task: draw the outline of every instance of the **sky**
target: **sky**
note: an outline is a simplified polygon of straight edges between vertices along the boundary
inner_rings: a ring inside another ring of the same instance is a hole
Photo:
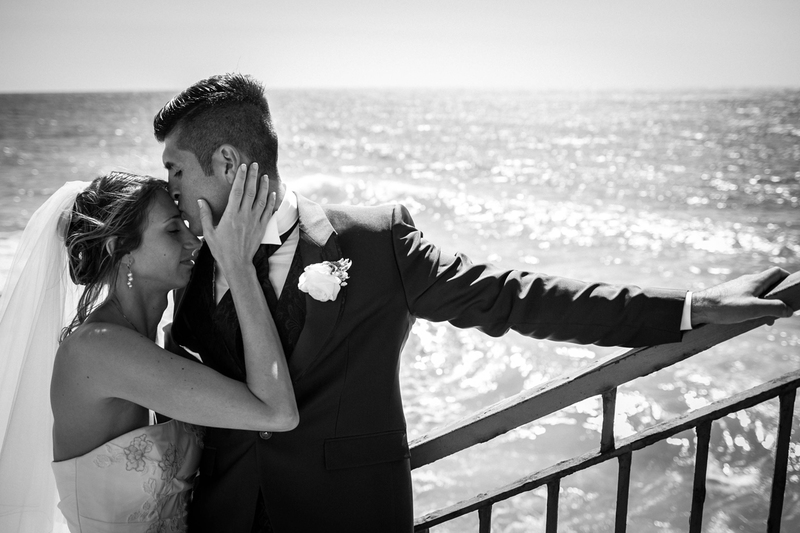
[[[250,73],[271,88],[476,88],[558,90],[749,88],[754,87],[800,87],[800,0],[379,0],[138,0],[123,2],[110,0],[0,0],[0,92],[20,92],[176,90],[215,73],[232,72]]]

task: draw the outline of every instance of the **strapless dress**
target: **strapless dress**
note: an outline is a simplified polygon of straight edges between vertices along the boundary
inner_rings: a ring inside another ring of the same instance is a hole
[[[86,454],[72,459],[52,463],[60,500],[58,506],[66,519],[71,533],[162,533],[186,530],[186,510],[202,450],[202,431],[199,427],[173,420],[165,423],[142,427],[122,435]]]

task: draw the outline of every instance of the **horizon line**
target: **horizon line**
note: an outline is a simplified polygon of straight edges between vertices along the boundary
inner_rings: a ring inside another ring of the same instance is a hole
[[[385,86],[381,85],[369,86],[265,86],[265,92],[276,91],[345,91],[349,92],[368,91],[394,91],[399,92],[412,91],[431,92],[435,91],[450,92],[457,92],[538,93],[616,93],[696,92],[771,91],[785,91],[800,90],[800,85],[779,85],[733,85],[705,86],[633,87],[560,87],[519,87],[461,86]],[[0,88],[0,95],[35,95],[80,94],[172,93],[176,94],[184,90],[175,88],[117,89],[74,89],[70,88],[47,90],[9,90]]]

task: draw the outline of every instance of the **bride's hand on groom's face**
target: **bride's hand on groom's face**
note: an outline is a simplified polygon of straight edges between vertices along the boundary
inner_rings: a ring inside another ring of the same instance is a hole
[[[215,258],[226,272],[230,272],[240,266],[252,266],[252,259],[260,244],[275,206],[276,197],[275,193],[269,194],[268,175],[258,176],[258,163],[252,163],[249,167],[243,164],[238,168],[230,191],[227,206],[217,226],[214,226],[211,211],[205,200],[198,200],[203,234]]]

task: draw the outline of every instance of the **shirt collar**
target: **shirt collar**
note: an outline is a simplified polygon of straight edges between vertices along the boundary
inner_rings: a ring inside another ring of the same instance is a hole
[[[296,194],[292,191],[288,185],[282,184],[284,188],[284,197],[276,212],[272,216],[267,225],[261,244],[281,244],[280,235],[291,228],[297,221],[299,216],[297,199]]]

